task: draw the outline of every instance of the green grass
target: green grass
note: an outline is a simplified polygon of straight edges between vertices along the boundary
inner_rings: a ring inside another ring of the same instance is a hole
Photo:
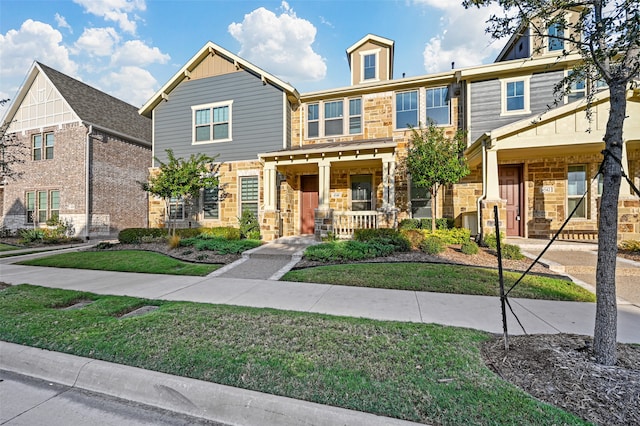
[[[18,248],[18,247],[2,243],[0,243],[0,252],[15,250],[19,249]]]
[[[62,253],[17,263],[23,265],[83,269],[162,274],[204,276],[221,267],[221,265],[213,264],[198,264],[183,262],[162,254],[147,251],[129,250],[122,250],[118,251],[85,251],[69,253]]]
[[[452,265],[417,263],[372,263],[370,264],[351,264],[324,266],[290,271],[280,279],[288,281],[309,282],[353,286],[449,293],[479,295],[499,296],[499,285],[498,272],[495,270],[457,265]],[[513,297],[553,300],[595,302],[595,295],[568,280],[529,275],[509,294]],[[521,273],[505,272],[505,285],[507,289],[520,277]]]
[[[109,361],[259,391],[429,424],[450,425],[470,424],[487,425],[586,424],[573,415],[540,402],[502,380],[485,366],[480,354],[480,345],[492,336],[483,332],[444,326],[379,321],[251,308],[166,301],[154,301],[21,285],[0,291],[0,339],[7,341]],[[117,315],[147,304],[157,305],[160,309],[143,316],[118,320]],[[80,309],[63,311],[58,308],[83,299],[94,302]]]

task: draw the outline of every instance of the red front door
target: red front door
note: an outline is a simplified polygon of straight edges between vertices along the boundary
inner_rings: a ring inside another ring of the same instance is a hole
[[[522,196],[523,192],[521,178],[521,166],[499,166],[499,178],[500,198],[506,200],[506,226],[507,236],[523,236],[523,231],[521,211]]]
[[[302,196],[301,205],[301,234],[314,234],[315,230],[315,211],[318,207],[318,175],[308,175],[306,176],[301,176],[301,190]]]

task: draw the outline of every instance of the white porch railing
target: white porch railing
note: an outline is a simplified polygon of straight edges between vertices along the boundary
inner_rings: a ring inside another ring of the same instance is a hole
[[[343,239],[349,239],[353,237],[354,231],[356,229],[374,229],[378,228],[379,222],[378,217],[379,213],[376,211],[344,211],[340,212],[334,212],[333,217],[333,231],[336,238]]]

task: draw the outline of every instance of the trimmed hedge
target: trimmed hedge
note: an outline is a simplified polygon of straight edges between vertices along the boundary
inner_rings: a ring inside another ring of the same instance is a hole
[[[237,240],[241,239],[241,234],[239,228],[229,227],[217,227],[213,228],[201,228],[201,232],[200,234],[202,238],[223,238],[229,240]]]
[[[222,227],[208,228],[200,227],[198,228],[176,228],[175,235],[185,239],[194,238],[200,236],[203,238],[223,238],[229,240],[240,240],[240,232],[238,228],[228,227]],[[118,240],[124,244],[140,244],[146,239],[154,239],[167,237],[170,231],[166,228],[128,228],[121,231],[118,236]]]
[[[123,244],[138,244],[142,242],[143,237],[147,237],[156,238],[163,237],[168,235],[168,230],[164,228],[128,228],[120,231],[118,235],[118,240]]]
[[[445,249],[445,244],[439,237],[435,236],[428,236],[421,242],[420,246],[420,250],[427,254],[434,255],[443,252]]]
[[[385,245],[390,245],[394,247],[394,251],[398,251],[405,252],[411,249],[411,242],[397,230],[390,228],[380,228],[378,229],[356,229],[354,232],[354,240],[356,241],[373,243]]]
[[[398,226],[400,230],[407,229],[425,229],[430,230],[432,218],[424,218],[422,219],[405,219],[400,222]],[[454,219],[448,218],[437,218],[436,221],[436,229],[441,230],[454,228]]]
[[[200,236],[186,239],[180,241],[180,246],[191,246],[200,251],[207,250],[212,251],[218,254],[239,254],[247,250],[255,248],[261,245],[260,241],[255,240],[241,239],[230,240],[223,238],[212,238]]]
[[[304,256],[307,260],[326,262],[335,262],[361,260],[390,255],[396,250],[393,245],[382,242],[382,239],[375,239],[367,242],[357,241],[353,240],[329,242],[311,246],[305,250]]]

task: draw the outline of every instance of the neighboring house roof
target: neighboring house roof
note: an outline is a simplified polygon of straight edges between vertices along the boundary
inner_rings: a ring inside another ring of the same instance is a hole
[[[88,125],[93,125],[104,131],[124,138],[128,137],[138,142],[150,145],[152,133],[151,122],[148,118],[139,115],[136,107],[103,92],[41,63],[36,61],[32,66],[24,83],[7,113],[5,119],[12,119],[27,93],[38,73],[42,73],[50,81],[77,116]]]
[[[167,97],[184,79],[188,79],[192,71],[209,55],[220,55],[233,62],[238,69],[242,68],[258,77],[266,84],[270,84],[282,90],[286,93],[289,100],[296,107],[299,103],[299,94],[297,90],[288,83],[269,73],[212,42],[210,40],[159,90],[148,100],[146,104],[139,109],[139,113],[144,116],[151,117],[151,113],[155,107]]]

